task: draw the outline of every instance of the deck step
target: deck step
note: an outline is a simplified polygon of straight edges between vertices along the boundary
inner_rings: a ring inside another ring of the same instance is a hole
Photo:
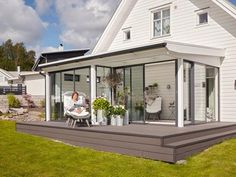
[[[236,125],[228,125],[226,126],[221,127],[217,127],[201,130],[195,131],[184,133],[180,133],[176,135],[165,136],[163,139],[163,145],[175,144],[176,143],[178,144],[180,142],[185,142],[186,139],[186,142],[191,141],[194,139],[196,139],[209,136],[215,136],[217,134],[232,131],[236,130]]]
[[[190,139],[188,139],[180,141],[167,144],[164,146],[167,147],[177,148],[184,147],[190,145],[197,144],[203,142],[205,142],[216,139],[221,138],[232,136],[232,137],[236,136],[236,129],[235,129],[233,130],[232,130],[224,132],[213,134],[203,136]]]

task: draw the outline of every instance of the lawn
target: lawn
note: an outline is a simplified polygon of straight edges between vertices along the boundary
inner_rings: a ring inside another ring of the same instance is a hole
[[[221,144],[215,146],[202,153],[199,154],[188,159],[186,165],[178,165],[149,160],[105,152],[100,152],[87,148],[74,147],[55,142],[48,139],[15,132],[15,122],[0,121],[0,177],[79,177],[77,176],[85,177],[89,176],[96,177],[113,177],[117,176],[136,177],[187,177],[236,177],[236,139],[228,140]]]

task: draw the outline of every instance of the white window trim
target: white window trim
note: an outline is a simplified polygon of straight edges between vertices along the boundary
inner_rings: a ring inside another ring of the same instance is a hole
[[[204,10],[197,11],[196,14],[196,27],[200,27],[209,25],[209,19],[210,21],[209,16],[209,10],[208,9],[204,9]],[[200,15],[205,13],[207,13],[208,22],[206,23],[201,23],[200,25],[199,16]]]
[[[127,42],[125,41],[131,41],[132,35],[131,31],[131,27],[126,28],[122,29],[123,33],[123,41]],[[126,33],[129,32],[130,32],[130,39],[127,39],[126,37]]]
[[[151,20],[151,32],[150,36],[152,40],[153,39],[165,37],[171,36],[171,9],[170,2],[169,4],[161,6],[158,8],[152,9],[151,11],[151,15],[150,20],[151,18],[150,22]],[[162,32],[162,11],[164,10],[168,10],[166,9],[170,9],[170,33],[168,34],[163,35]],[[154,13],[160,12],[161,10],[161,35],[159,36],[154,36]]]

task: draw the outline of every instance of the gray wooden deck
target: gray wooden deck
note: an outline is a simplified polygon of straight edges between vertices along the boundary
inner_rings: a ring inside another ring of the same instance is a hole
[[[170,162],[175,162],[195,153],[199,152],[207,148],[228,138],[236,137],[236,123],[223,123],[218,122],[198,125],[190,125],[183,128],[178,128],[173,126],[163,125],[156,125],[134,124],[122,127],[104,126],[84,127],[68,128],[64,122],[18,122],[16,126],[17,131],[46,137],[58,140],[75,145],[86,147],[90,147],[99,150],[113,152],[158,160]]]

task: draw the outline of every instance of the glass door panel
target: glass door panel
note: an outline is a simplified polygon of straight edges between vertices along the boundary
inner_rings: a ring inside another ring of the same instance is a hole
[[[193,84],[193,63],[188,62],[184,62],[184,83],[183,87],[184,95],[184,118],[185,124],[188,124],[192,123],[194,115],[193,114],[194,110],[193,109],[193,91],[194,93]]]
[[[120,73],[122,77],[122,82],[116,87],[114,91],[115,99],[115,103],[118,104],[124,104],[126,108],[129,112],[129,117],[131,122],[144,122],[144,71],[144,67],[142,66],[136,66],[132,67],[128,67],[116,69],[115,70],[114,72]]]
[[[51,79],[51,87],[52,85],[51,92],[51,119],[53,120],[57,120],[61,118],[61,105],[60,107],[61,103],[61,73],[54,73],[50,75]]]
[[[194,119],[194,123],[199,123],[206,122],[206,66],[204,65],[194,64],[194,94],[195,106],[194,108],[195,112]]]
[[[206,104],[207,110],[206,114],[207,122],[217,121],[216,120],[216,88],[218,87],[216,83],[217,78],[218,80],[217,74],[218,76],[218,70],[216,68],[212,67],[207,67],[206,70],[206,98],[207,96]]]
[[[97,66],[97,97],[104,97],[111,102],[112,98],[111,89],[109,85],[106,80],[106,78],[111,72],[111,68],[99,66]]]
[[[143,122],[144,120],[144,66],[136,66],[131,68],[131,114],[132,122]]]

